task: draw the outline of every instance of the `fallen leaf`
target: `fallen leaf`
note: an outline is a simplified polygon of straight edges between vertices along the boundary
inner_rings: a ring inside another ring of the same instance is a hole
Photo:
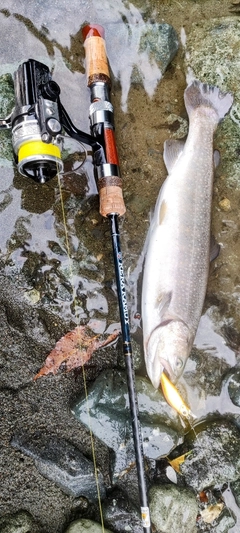
[[[191,451],[188,452],[172,460],[170,460],[168,459],[169,464],[171,465],[174,470],[180,474],[181,474],[180,467],[181,464],[184,463],[184,462],[186,458],[191,452]]]
[[[77,326],[77,327],[62,337],[56,344],[55,348],[51,351],[47,357],[44,365],[33,379],[35,380],[50,373],[56,374],[62,364],[65,363],[65,370],[68,371],[83,366],[91,357],[96,350],[107,345],[116,339],[119,334],[119,331],[115,331],[111,334],[105,340],[101,340],[99,335],[92,336],[92,332],[88,326]]]
[[[223,509],[224,505],[223,503],[216,503],[218,504],[208,506],[200,512],[202,518],[205,523],[212,523],[221,513]]]
[[[208,503],[209,498],[208,497],[207,493],[205,491],[201,491],[199,494],[199,498],[201,503]]]

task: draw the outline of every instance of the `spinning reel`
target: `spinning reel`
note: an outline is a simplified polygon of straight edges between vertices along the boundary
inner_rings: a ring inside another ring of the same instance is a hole
[[[95,165],[100,165],[104,155],[103,147],[94,137],[77,129],[72,122],[60,100],[60,86],[52,79],[49,69],[46,65],[30,58],[29,60],[20,65],[14,76],[15,106],[10,115],[4,119],[0,119],[0,129],[11,128],[12,132],[12,143],[18,170],[23,176],[29,177],[39,183],[45,183],[58,173],[63,171],[63,164],[61,156],[63,130],[78,142],[92,146]]]

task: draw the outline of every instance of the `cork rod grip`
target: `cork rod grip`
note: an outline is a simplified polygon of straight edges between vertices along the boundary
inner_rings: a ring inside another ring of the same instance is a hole
[[[83,34],[86,59],[86,70],[89,88],[93,84],[100,81],[110,86],[111,83],[106,52],[103,26],[96,25],[88,25],[83,28]],[[97,184],[99,193],[100,205],[99,209],[102,216],[106,217],[111,214],[123,215],[126,211],[122,191],[122,181],[120,176],[108,175],[97,180]],[[113,128],[107,127],[104,123],[104,138],[106,162],[113,165],[119,166],[117,151]]]
[[[111,214],[116,214],[120,216],[124,215],[126,210],[123,198],[121,178],[113,176],[105,177],[98,180],[99,202],[100,203],[99,208],[100,213],[104,218]]]
[[[88,82],[88,86],[97,81],[102,81],[106,83],[110,84],[110,77],[108,65],[104,35],[104,30],[102,26],[94,24],[96,25],[86,25],[82,30],[84,41],[85,54],[86,62],[86,70]]]

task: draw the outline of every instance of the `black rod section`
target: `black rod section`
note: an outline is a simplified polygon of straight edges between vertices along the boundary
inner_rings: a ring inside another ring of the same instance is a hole
[[[109,214],[108,218],[110,222],[110,226],[112,241],[115,270],[121,326],[122,331],[123,351],[125,359],[130,410],[132,425],[138,481],[140,502],[142,518],[142,524],[150,524],[149,510],[148,505],[147,492],[144,467],[144,459],[142,438],[139,417],[139,413],[133,365],[129,318],[125,284],[125,280],[123,266],[118,223],[118,216],[115,214]],[[142,525],[144,533],[151,533],[151,529],[150,525],[146,526]]]

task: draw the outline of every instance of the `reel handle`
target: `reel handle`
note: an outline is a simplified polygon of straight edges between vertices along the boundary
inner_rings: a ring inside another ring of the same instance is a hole
[[[99,136],[99,131],[102,131],[100,142],[103,141],[105,155],[106,163],[105,168],[114,170],[106,173],[104,168],[101,176],[98,175],[97,183],[100,205],[99,209],[102,216],[106,217],[111,214],[115,214],[122,216],[126,211],[122,191],[122,180],[120,176],[118,157],[114,133],[113,116],[113,112],[109,110],[108,102],[110,102],[109,91],[110,93],[111,84],[104,36],[105,36],[104,28],[99,25],[95,24],[85,26],[82,31],[84,40],[86,63],[86,71],[88,83],[91,93],[91,98],[94,120],[92,124],[92,133],[97,139]],[[102,109],[100,114],[94,112],[94,106],[97,106],[97,102],[102,102]]]

